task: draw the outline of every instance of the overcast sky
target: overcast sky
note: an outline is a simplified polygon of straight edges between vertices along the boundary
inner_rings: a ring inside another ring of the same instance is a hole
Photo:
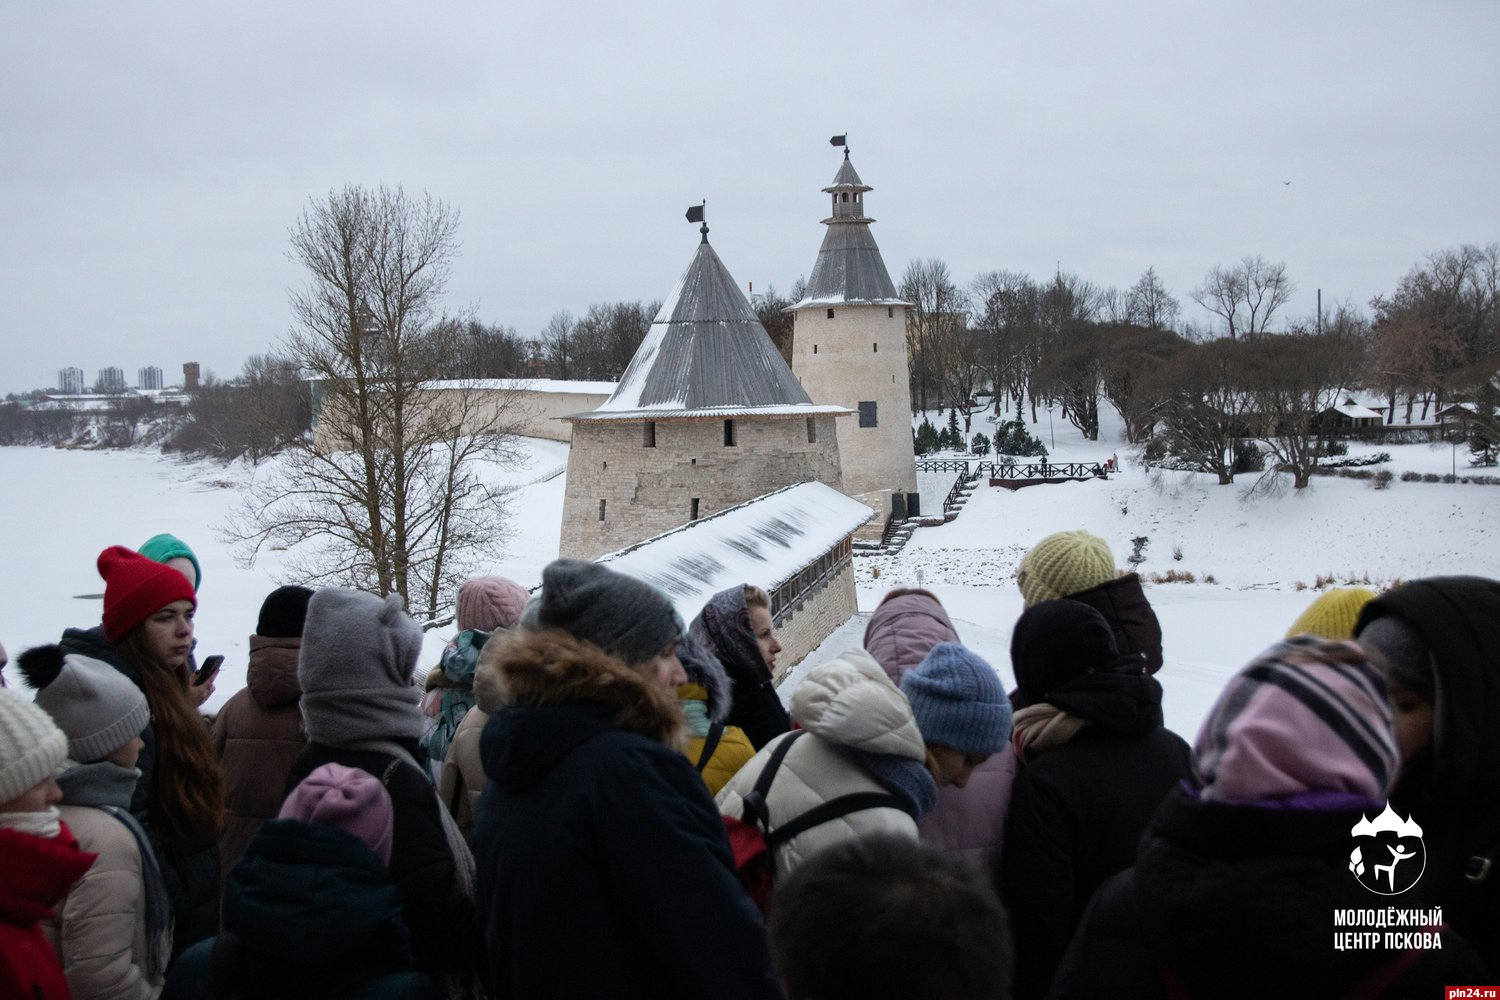
[[[913,259],[940,256],[963,282],[988,269],[1016,269],[1046,278],[1058,265],[1098,284],[1127,286],[1152,264],[1193,321],[1209,319],[1187,296],[1210,266],[1254,253],[1285,262],[1299,289],[1288,315],[1312,315],[1316,292],[1365,305],[1434,249],[1500,238],[1500,2],[993,0],[969,4],[767,2],[542,4],[339,2],[0,2],[0,391],[54,386],[58,367],[102,368],[159,365],[172,383],[191,359],[225,377],[286,334],[288,289],[303,279],[286,257],[287,230],[309,199],[350,182],[427,191],[460,210],[462,250],[450,284],[450,305],[534,336],[556,310],[584,311],[591,301],[663,298],[691,258],[698,237],[682,212],[706,197],[713,244],[741,285],[788,287],[812,268],[838,155],[827,137],[845,131],[892,278]]]

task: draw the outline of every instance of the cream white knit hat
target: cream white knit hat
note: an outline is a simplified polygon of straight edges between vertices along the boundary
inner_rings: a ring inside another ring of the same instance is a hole
[[[44,710],[9,689],[0,689],[0,805],[11,802],[53,774],[67,757],[67,738]]]

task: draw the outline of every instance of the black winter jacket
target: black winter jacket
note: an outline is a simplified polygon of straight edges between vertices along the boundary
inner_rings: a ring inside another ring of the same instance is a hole
[[[1067,599],[1083,603],[1097,610],[1110,625],[1119,651],[1123,654],[1143,659],[1148,673],[1155,674],[1164,663],[1162,636],[1159,620],[1145,595],[1138,573],[1130,573],[1076,594],[1067,595]]]
[[[1095,896],[1048,995],[1056,1000],[1110,997],[1125,1000],[1156,1000],[1169,997],[1226,998],[1387,996],[1427,998],[1441,996],[1441,986],[1488,982],[1474,950],[1453,934],[1444,934],[1440,950],[1335,949],[1335,910],[1383,908],[1391,899],[1370,894],[1348,871],[1352,828],[1362,815],[1348,800],[1323,808],[1271,808],[1203,802],[1184,787],[1170,795],[1152,819],[1134,868],[1108,881]]]
[[[1042,997],[1091,896],[1101,883],[1134,863],[1138,842],[1153,813],[1173,787],[1191,774],[1191,750],[1181,738],[1161,725],[1160,688],[1152,677],[1090,677],[1096,682],[1089,694],[1099,703],[1089,706],[1094,721],[1066,743],[1045,751],[1022,764],[1014,781],[1002,862],[1001,895],[1013,917],[1017,959],[1015,994],[1018,998]]]
[[[360,769],[381,780],[389,771],[390,779],[386,785],[393,807],[393,830],[390,872],[400,893],[405,921],[411,933],[412,948],[420,969],[435,973],[460,973],[474,967],[478,946],[478,928],[474,903],[464,892],[438,810],[442,808],[426,772],[404,759],[392,769],[396,756],[374,750],[339,748],[310,742],[297,759],[288,778],[288,791],[315,769],[329,762]],[[402,744],[415,755],[420,752],[414,740]]]
[[[189,953],[171,969],[166,998],[240,1000],[271,997],[337,1000],[354,997],[411,1000],[439,1000],[441,992],[432,978],[416,973],[399,894],[384,864],[356,837],[323,824],[277,819],[262,825],[229,875],[225,892],[223,935]]]
[[[1431,649],[1436,671],[1435,735],[1431,752],[1405,764],[1392,797],[1392,806],[1404,816],[1411,815],[1422,828],[1429,866],[1413,891],[1426,906],[1442,906],[1446,921],[1476,948],[1491,970],[1489,981],[1500,979],[1500,608],[1500,581],[1471,577],[1442,577],[1413,581],[1390,591],[1364,606],[1355,633],[1380,616],[1393,615],[1407,622]]]
[[[723,823],[698,774],[674,745],[682,719],[675,693],[653,684],[617,660],[558,631],[510,635],[487,647],[479,671],[498,670],[509,703],[493,714],[482,735],[481,754],[489,781],[478,811],[474,840],[494,998],[741,998],[780,997],[758,913],[735,877]]]

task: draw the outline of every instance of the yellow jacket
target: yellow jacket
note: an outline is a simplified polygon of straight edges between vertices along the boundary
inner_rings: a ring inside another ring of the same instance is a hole
[[[755,750],[749,739],[740,727],[727,725],[709,761],[700,769],[700,773],[711,794],[716,796],[720,790],[755,754]],[[690,763],[697,767],[706,742],[706,737],[690,736],[684,745],[684,754]],[[684,701],[694,700],[703,701],[708,697],[706,689],[701,685],[690,683],[678,686],[679,698]]]

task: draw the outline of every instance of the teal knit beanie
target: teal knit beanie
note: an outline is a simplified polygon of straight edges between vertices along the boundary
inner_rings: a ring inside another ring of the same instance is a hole
[[[175,558],[187,558],[194,567],[195,577],[193,584],[194,592],[198,590],[202,580],[202,570],[196,555],[185,543],[171,534],[163,533],[154,536],[138,548],[139,553],[156,562],[164,564]]]

